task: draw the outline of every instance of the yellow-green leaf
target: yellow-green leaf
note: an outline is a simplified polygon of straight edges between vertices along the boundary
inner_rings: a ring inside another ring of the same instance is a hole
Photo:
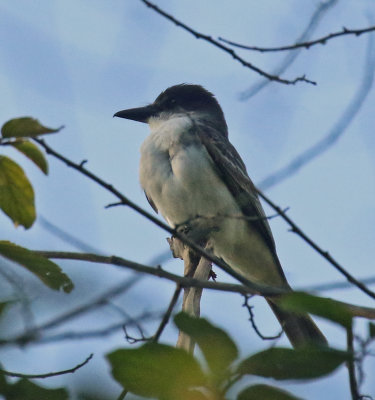
[[[296,397],[290,393],[283,390],[279,388],[263,384],[258,384],[250,386],[245,389],[238,395],[237,400],[257,400],[262,399],[283,400],[302,400]]]
[[[341,303],[329,298],[320,297],[301,292],[292,292],[284,296],[280,299],[279,304],[287,310],[299,313],[309,313],[328,319],[341,325],[347,328],[351,327],[353,315],[350,309]]]
[[[6,398],[16,400],[22,399],[27,400],[38,400],[42,399],[57,400],[69,400],[69,395],[66,388],[45,388],[30,381],[26,379],[21,379],[13,384],[8,384],[6,388],[4,388],[7,395]]]
[[[205,319],[201,318],[196,318],[182,312],[181,312],[175,316],[174,321],[177,327],[182,331],[189,335],[199,346],[212,372],[216,373],[218,375],[223,375],[232,362],[235,361],[238,356],[238,350],[236,344],[224,330],[215,326]]]
[[[41,170],[43,172],[47,175],[48,173],[48,164],[43,152],[33,143],[27,140],[18,140],[10,144],[15,148],[22,153],[37,165]]]
[[[205,380],[204,375],[198,363],[194,357],[183,350],[162,344],[154,343],[148,343],[136,349],[119,349],[107,355],[112,368],[112,376],[129,391],[140,396],[161,398],[171,400],[185,400],[193,398],[189,394],[189,389],[195,387],[205,385]]]
[[[55,129],[43,126],[38,120],[31,117],[21,117],[19,118],[11,119],[4,124],[1,129],[2,136],[3,138],[20,137],[34,137],[45,134],[56,133],[64,127],[60,127]]]
[[[242,375],[254,375],[272,378],[279,380],[296,379],[312,379],[327,375],[332,372],[342,364],[352,358],[352,355],[346,352],[326,347],[308,347],[299,349],[279,348],[272,348],[255,354],[242,361],[238,367],[238,373]]]
[[[52,289],[57,290],[63,289],[67,293],[71,291],[74,287],[73,283],[67,275],[63,272],[59,266],[48,259],[37,254],[32,251],[7,241],[0,241],[0,255],[23,266],[35,275],[47,286]]]
[[[5,156],[0,156],[0,207],[4,213],[10,217],[16,226],[21,225],[27,229],[31,227],[36,217],[34,202],[34,192],[32,186],[21,167],[11,159]]]

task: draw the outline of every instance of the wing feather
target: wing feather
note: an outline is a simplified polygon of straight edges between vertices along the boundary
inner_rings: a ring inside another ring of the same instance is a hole
[[[199,137],[213,161],[218,171],[229,190],[232,193],[244,215],[254,219],[249,219],[248,223],[259,233],[273,254],[277,259],[274,239],[265,214],[258,197],[253,183],[247,173],[245,165],[237,151],[227,138],[216,129],[205,122],[204,124],[197,124],[196,130]]]

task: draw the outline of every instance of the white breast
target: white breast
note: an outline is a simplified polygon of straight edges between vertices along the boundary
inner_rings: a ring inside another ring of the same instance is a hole
[[[151,133],[141,147],[140,180],[142,187],[151,198],[162,215],[173,226],[186,221],[197,216],[214,216],[224,212],[239,213],[239,209],[227,188],[219,178],[209,155],[192,130],[193,126],[190,118],[185,116],[177,117],[164,121],[157,120],[150,123]]]

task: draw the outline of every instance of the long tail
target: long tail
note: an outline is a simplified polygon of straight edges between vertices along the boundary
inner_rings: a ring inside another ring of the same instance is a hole
[[[308,314],[304,315],[296,314],[283,310],[277,305],[273,299],[267,299],[267,301],[282,327],[293,347],[295,348],[310,344],[321,345],[328,345],[327,340]]]

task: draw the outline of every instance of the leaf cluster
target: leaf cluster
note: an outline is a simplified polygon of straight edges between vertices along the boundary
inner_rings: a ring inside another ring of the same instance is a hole
[[[197,358],[181,349],[177,349],[168,345],[151,342],[135,349],[119,349],[106,356],[111,365],[113,377],[127,390],[140,396],[165,400],[179,399],[184,400],[226,400],[230,389],[241,379],[247,376],[269,378],[280,380],[299,380],[316,379],[330,374],[341,365],[351,359],[352,355],[348,352],[326,347],[311,346],[298,349],[281,348],[275,347],[254,354],[244,359],[240,359],[238,349],[234,341],[225,331],[202,318],[195,318],[183,313],[178,313],[173,320],[179,329],[189,335],[195,341],[203,356],[203,360]],[[288,400],[297,399],[294,395],[278,387],[264,384],[252,384],[241,391],[237,396],[237,400],[265,399]]]
[[[32,226],[36,216],[33,187],[20,165],[9,157],[0,154],[0,208],[13,222],[16,226],[21,225],[27,229]],[[7,121],[1,128],[1,133],[2,137],[0,143],[3,146],[11,146],[23,154],[37,166],[44,174],[48,175],[48,164],[44,154],[35,143],[32,142],[28,139],[38,136],[58,132],[62,127],[55,129],[44,126],[37,120],[30,117],[22,117]]]

